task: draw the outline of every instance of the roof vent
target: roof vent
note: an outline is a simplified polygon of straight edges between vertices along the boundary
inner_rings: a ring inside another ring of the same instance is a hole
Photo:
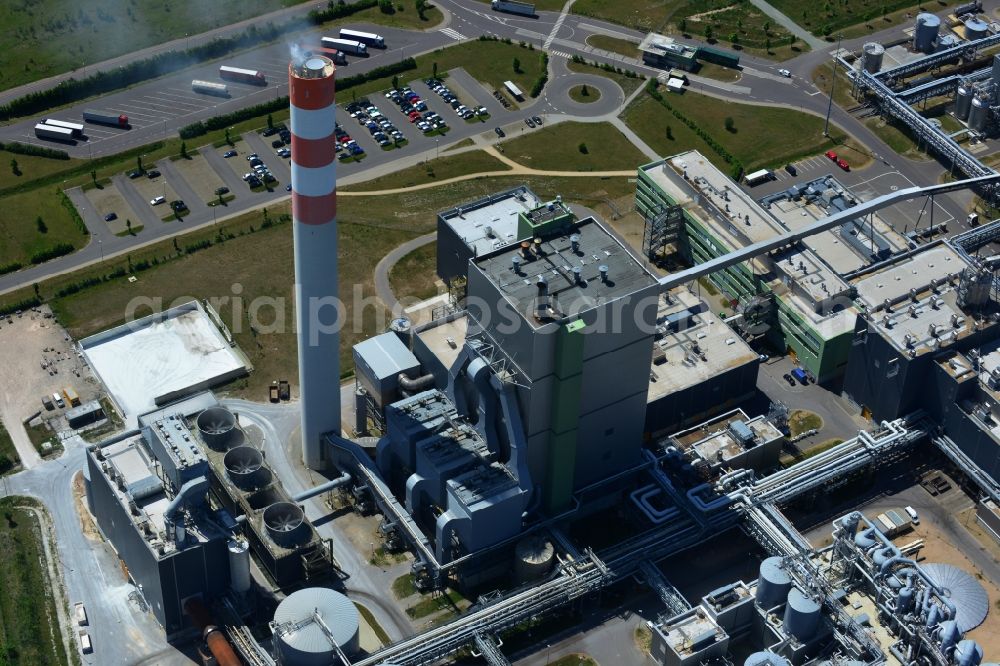
[[[577,284],[582,284],[583,280],[582,279],[582,270],[580,266],[573,266],[572,270],[574,278],[574,282]]]
[[[606,284],[608,277],[608,266],[603,264],[599,266],[599,270],[602,282]]]
[[[546,293],[547,289],[547,280],[543,274],[538,274],[536,281],[536,285],[540,294]]]
[[[570,236],[571,247],[574,254],[578,253],[579,250],[580,238],[579,234],[574,234]]]
[[[511,259],[512,265],[512,271],[516,274],[520,274],[520,265],[522,260],[520,255],[514,254]]]
[[[492,227],[487,225],[484,229],[484,232],[487,238],[494,238],[494,232]]]

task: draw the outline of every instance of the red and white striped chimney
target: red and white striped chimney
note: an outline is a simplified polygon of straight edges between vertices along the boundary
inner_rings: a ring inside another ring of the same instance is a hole
[[[325,466],[325,456],[320,437],[327,432],[341,433],[339,377],[339,330],[343,311],[338,299],[338,232],[336,222],[335,65],[326,57],[310,57],[301,61],[293,60],[289,66],[289,83],[292,166],[292,202],[299,374],[301,401],[301,429],[303,461],[308,468],[319,470]]]

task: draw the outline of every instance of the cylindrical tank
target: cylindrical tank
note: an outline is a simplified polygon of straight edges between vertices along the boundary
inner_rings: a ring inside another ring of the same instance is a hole
[[[947,620],[939,624],[939,638],[942,651],[946,653],[962,639],[962,634],[957,623],[953,620]]]
[[[972,101],[968,121],[968,126],[970,130],[981,133],[985,130],[988,118],[989,110],[989,96],[977,95]]]
[[[975,1],[956,7],[954,11],[956,16],[960,16],[964,14],[973,13],[980,13],[982,10],[982,4],[981,0],[973,0]]]
[[[280,546],[287,548],[293,548],[303,542],[309,533],[308,527],[304,521],[303,512],[298,505],[288,502],[277,502],[269,506],[264,510],[262,518],[268,534],[273,541]]]
[[[409,318],[405,317],[397,317],[390,322],[390,330],[396,334],[408,349],[412,349],[412,324]]]
[[[284,666],[327,666],[339,662],[332,641],[349,656],[357,652],[359,645],[359,613],[354,604],[344,595],[328,588],[307,588],[292,593],[277,606],[271,626],[280,663]]]
[[[242,433],[238,427],[235,415],[227,409],[220,407],[212,407],[205,410],[198,415],[196,422],[199,432],[204,442],[214,450],[223,451],[227,450],[242,443]]]
[[[955,111],[956,117],[961,120],[967,120],[970,112],[973,95],[973,89],[970,81],[963,81],[957,88]]]
[[[363,387],[358,386],[355,392],[355,431],[358,436],[366,434],[368,430],[367,419],[367,392]]]
[[[853,538],[855,535],[862,516],[861,512],[854,511],[842,517],[840,521],[840,524],[846,534]]]
[[[536,581],[541,579],[551,571],[555,557],[555,551],[552,543],[538,535],[530,535],[517,542],[515,549],[515,558],[514,569],[515,581],[520,584]]]
[[[989,34],[988,24],[985,22],[977,18],[971,18],[965,22],[965,35],[967,40],[972,41],[984,38]]]
[[[907,586],[900,589],[897,595],[897,600],[896,605],[898,610],[905,613],[909,611],[913,604],[914,594],[914,588]]]
[[[979,666],[983,657],[983,651],[980,645],[972,640],[966,639],[958,642],[954,654],[955,663],[959,666]]]
[[[233,591],[241,595],[248,593],[251,586],[250,559],[248,543],[241,537],[228,540],[228,546],[230,573],[230,585]]]
[[[862,66],[865,71],[874,74],[881,70],[883,61],[883,57],[885,53],[885,48],[879,42],[871,42],[864,44],[862,51]]]
[[[756,604],[764,609],[771,609],[784,601],[791,587],[791,579],[783,567],[781,557],[768,557],[761,562],[756,593]]]
[[[771,651],[761,651],[751,654],[745,661],[743,666],[790,666],[790,662],[779,654]]]
[[[263,454],[254,447],[244,445],[230,449],[223,458],[223,462],[228,478],[234,485],[242,490],[249,491],[259,488],[270,482],[271,476],[267,469],[263,467]]]
[[[918,15],[916,19],[914,38],[914,49],[921,52],[930,53],[934,48],[934,44],[937,39],[941,23],[940,18],[933,14],[924,12]]]
[[[808,597],[799,588],[792,588],[788,594],[784,617],[784,628],[787,633],[795,637],[802,642],[807,642],[813,638],[820,621],[820,604]]]

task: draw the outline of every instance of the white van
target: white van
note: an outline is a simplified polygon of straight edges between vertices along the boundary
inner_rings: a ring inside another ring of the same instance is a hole
[[[905,506],[904,510],[910,518],[914,525],[918,525],[920,523],[918,514],[915,509],[911,506]]]
[[[62,408],[66,405],[61,394],[57,392],[52,394],[52,398],[57,407]]]
[[[92,643],[89,634],[84,631],[80,631],[79,636],[80,647],[83,654],[89,654],[93,652]]]

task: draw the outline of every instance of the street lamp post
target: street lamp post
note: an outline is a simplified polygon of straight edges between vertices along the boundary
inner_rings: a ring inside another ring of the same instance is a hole
[[[436,151],[436,159],[439,158],[439,137],[435,137]]]
[[[831,88],[823,133],[825,137],[829,138],[829,121],[832,110],[833,99],[835,88],[837,73],[838,73],[837,64],[843,35],[841,32],[838,36],[838,47],[833,62],[833,78],[831,84]]]

